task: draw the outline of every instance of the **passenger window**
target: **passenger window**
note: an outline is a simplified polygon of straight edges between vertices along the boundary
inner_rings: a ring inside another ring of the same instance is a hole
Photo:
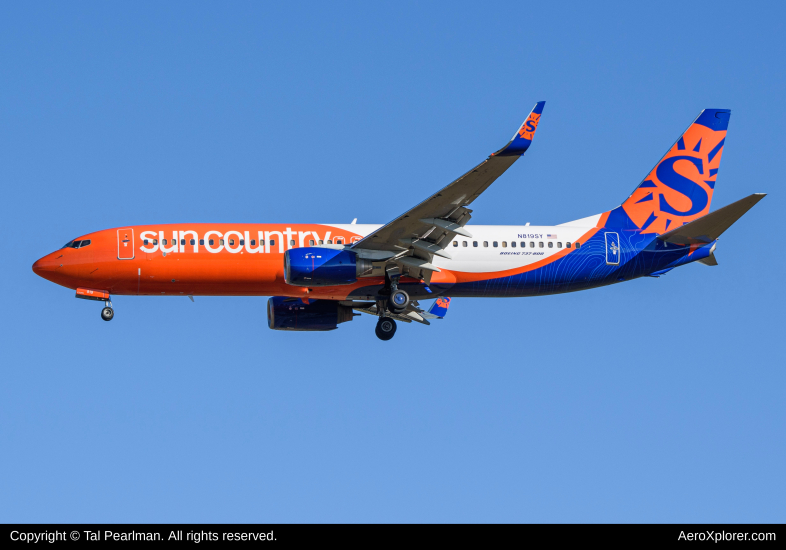
[[[468,242],[467,241],[463,241],[462,244],[463,247],[467,247],[468,246]]]
[[[484,247],[488,247],[488,242],[486,241],[484,241],[483,244]]]
[[[162,245],[167,245],[167,239],[162,239]]]
[[[184,246],[186,243],[185,239],[181,239],[180,244]]]
[[[478,243],[477,241],[473,241],[473,247],[478,247]]]
[[[224,239],[219,239],[219,243],[220,245],[224,245],[225,244]]]
[[[210,239],[209,241],[209,245],[212,246],[214,245],[214,239]]]
[[[339,245],[343,245],[343,239],[336,238],[338,239],[335,240],[335,244]],[[331,244],[331,242],[332,241],[328,240],[328,244]]]
[[[148,246],[149,242],[148,244],[148,239],[144,239],[143,244],[144,242],[144,246]]]
[[[276,245],[276,241],[274,240],[270,240],[269,243],[270,246],[274,246]]]
[[[562,244],[561,242],[557,242],[557,248],[562,248]]]
[[[544,243],[542,242],[543,241],[539,242],[539,247],[542,248],[544,247]]]
[[[315,242],[312,238],[312,240],[309,240],[309,246],[315,246]]]
[[[571,248],[571,244],[570,242],[566,242],[566,248]]]
[[[253,239],[252,238],[250,242],[251,246],[255,246],[256,245],[256,241],[257,240]]]
[[[549,241],[548,243],[548,247],[553,249],[554,245],[553,241]]]
[[[158,240],[156,239],[153,240],[153,245],[156,246],[154,245],[158,245]]]
[[[194,239],[190,239],[190,245],[193,245],[191,246],[195,245],[195,241]]]
[[[229,242],[230,246],[234,246],[235,242],[234,239],[230,239]]]
[[[240,246],[244,246],[245,242],[244,239],[240,239],[239,242],[239,244]]]
[[[319,240],[318,242],[320,245],[324,244],[324,241],[323,240]],[[332,244],[329,240],[329,243],[327,244]]]
[[[505,241],[502,242],[502,247],[505,248],[507,247],[507,242]]]
[[[493,247],[498,247],[498,242],[496,241],[493,242]]]
[[[204,246],[204,239],[200,239],[199,242],[200,245],[203,246]]]
[[[516,242],[511,242],[511,247],[515,248],[516,246]]]
[[[458,243],[457,241],[453,241],[453,245],[454,247],[458,247]]]
[[[535,247],[535,242],[530,242],[530,247],[533,248]]]
[[[295,246],[295,242],[294,240],[290,240],[290,246]]]
[[[580,242],[576,242],[575,244],[575,248],[577,248],[577,249],[581,248],[581,244]]]

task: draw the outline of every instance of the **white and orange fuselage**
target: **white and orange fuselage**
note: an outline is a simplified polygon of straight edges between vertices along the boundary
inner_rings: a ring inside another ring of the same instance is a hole
[[[33,269],[38,275],[67,288],[95,291],[94,296],[113,295],[168,296],[282,296],[337,300],[369,298],[377,293],[364,290],[384,285],[384,273],[361,278],[353,284],[311,288],[288,285],[284,279],[284,252],[295,248],[343,245],[348,247],[381,226],[376,225],[346,224],[331,225],[303,224],[216,224],[198,223],[136,226],[105,230],[86,234],[71,242],[90,242],[78,248],[66,247],[45,256],[34,264]],[[575,243],[586,242],[600,230],[596,227],[469,226],[473,238],[458,237],[448,248],[452,259],[436,257],[433,263],[441,270],[434,273],[430,281],[431,292],[414,290],[413,296],[436,294],[462,283],[475,283],[538,269],[572,253],[581,253]],[[403,277],[401,285],[425,287],[423,282]],[[485,290],[476,296],[489,296]],[[530,294],[522,288],[521,296]]]

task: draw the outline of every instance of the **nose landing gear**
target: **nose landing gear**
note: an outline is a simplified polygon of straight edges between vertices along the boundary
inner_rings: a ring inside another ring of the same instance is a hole
[[[106,301],[105,304],[106,307],[103,308],[101,312],[101,318],[105,321],[111,321],[114,316],[114,312],[111,306],[112,306],[111,301]]]

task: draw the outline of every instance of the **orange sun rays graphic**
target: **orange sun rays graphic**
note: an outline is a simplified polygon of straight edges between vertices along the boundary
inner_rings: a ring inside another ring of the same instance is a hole
[[[643,233],[662,233],[701,217],[709,212],[712,197],[726,135],[726,131],[715,131],[700,124],[693,124],[674,145],[634,192],[622,205],[628,216]]]

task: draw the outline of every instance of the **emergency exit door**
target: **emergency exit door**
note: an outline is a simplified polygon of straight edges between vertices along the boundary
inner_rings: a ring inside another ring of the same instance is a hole
[[[123,260],[134,259],[134,232],[132,228],[117,229],[118,249],[118,259]]]

